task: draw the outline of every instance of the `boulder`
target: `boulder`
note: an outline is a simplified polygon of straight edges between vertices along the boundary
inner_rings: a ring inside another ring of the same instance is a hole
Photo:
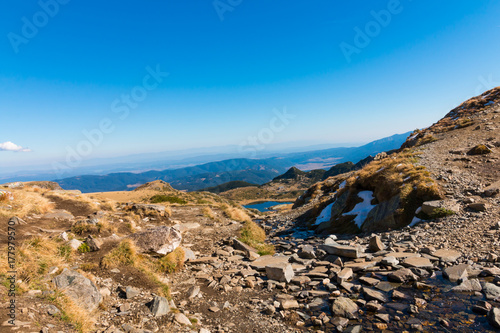
[[[62,273],[53,279],[55,286],[82,308],[89,312],[95,310],[102,300],[102,296],[96,285],[90,280],[78,272],[65,268]]]
[[[133,212],[136,213],[142,217],[146,216],[155,217],[165,217],[169,215],[166,211],[165,206],[156,204],[140,204],[134,203],[132,204],[128,204],[125,208],[125,209]]]
[[[451,282],[458,282],[466,280],[468,277],[468,271],[472,269],[469,265],[465,264],[461,264],[449,267],[448,267],[443,270],[443,273],[444,277],[448,278]]]
[[[336,244],[332,244],[334,245],[320,245],[319,248],[323,250],[329,254],[335,255],[343,257],[352,258],[356,259],[360,257],[361,252],[359,248],[358,247],[354,247]]]
[[[498,329],[500,329],[500,308],[492,308],[488,313],[487,319],[488,317],[488,322],[494,327]]]
[[[459,258],[461,257],[461,253],[457,251],[453,250],[445,249],[441,249],[432,253],[433,256],[438,257],[441,261],[446,262],[454,262]]]
[[[353,270],[350,268],[345,268],[337,274],[337,282],[340,283],[341,283],[350,279],[353,277]]]
[[[74,250],[78,250],[78,249],[81,245],[84,242],[82,242],[77,239],[73,239],[71,240],[66,244],[69,246]]]
[[[500,287],[495,285],[491,283],[485,283],[483,287],[483,291],[487,300],[496,300],[500,299]]]
[[[170,312],[170,308],[167,299],[163,297],[159,296],[155,296],[153,300],[150,302],[149,307],[154,317],[158,317],[163,316]]]
[[[305,245],[301,247],[297,254],[298,254],[299,257],[303,259],[315,259],[316,257],[316,255],[314,249],[311,245]]]
[[[174,316],[175,321],[181,325],[190,326],[193,324],[191,322],[187,316],[181,313],[176,313]]]
[[[463,281],[460,285],[453,287],[452,290],[456,292],[471,292],[478,291],[478,292],[482,291],[482,288],[480,283],[479,280],[475,279],[470,279],[472,280],[467,280]]]
[[[364,287],[363,286],[363,291],[366,300],[370,301],[374,300],[380,302],[380,303],[384,303],[388,302],[388,300],[385,294],[379,291]]]
[[[401,227],[398,223],[395,218],[395,213],[400,207],[401,198],[398,194],[388,200],[380,203],[371,209],[361,227],[362,232],[384,231]]]
[[[373,252],[377,252],[381,251],[385,249],[385,245],[382,242],[379,236],[374,236],[370,239],[369,244],[369,250]]]
[[[291,257],[287,256],[279,256],[277,255],[273,256],[269,255],[265,255],[260,257],[256,260],[250,263],[250,266],[255,269],[260,270],[265,270],[266,266],[281,263],[288,263]]]
[[[359,308],[357,304],[348,298],[343,297],[339,297],[334,300],[334,301],[332,305],[332,312],[334,315],[346,318],[353,319],[355,318]]]
[[[90,235],[86,238],[85,242],[89,247],[91,251],[96,251],[100,250],[103,244],[103,241],[100,239],[94,238],[94,237]]]
[[[432,263],[429,259],[422,257],[411,257],[406,259],[401,263],[401,264],[406,267],[410,267],[427,269],[431,269],[434,267]]]
[[[447,200],[442,200],[428,201],[423,203],[421,207],[421,211],[425,214],[429,216],[430,216],[434,213],[436,209],[440,209],[440,208],[449,210],[455,213],[458,213],[460,209],[460,205],[457,200],[451,199]]]
[[[418,281],[418,276],[413,273],[410,269],[404,268],[396,271],[387,275],[388,279],[391,281],[402,283],[405,283],[414,281]]]
[[[272,264],[265,267],[267,277],[271,280],[273,280],[281,282],[285,282],[289,283],[295,275],[291,264],[287,263],[279,263],[275,264]]]
[[[145,231],[133,234],[127,237],[133,240],[139,250],[144,253],[155,253],[165,255],[175,250],[180,244],[182,240],[182,237],[179,231],[174,228],[163,226],[152,228]]]

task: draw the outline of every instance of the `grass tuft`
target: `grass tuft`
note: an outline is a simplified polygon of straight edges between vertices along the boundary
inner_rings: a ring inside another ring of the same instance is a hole
[[[253,221],[247,221],[240,232],[240,236],[239,240],[252,247],[256,248],[260,255],[274,254],[275,250],[273,245],[267,244],[265,243],[266,237],[265,231]]]

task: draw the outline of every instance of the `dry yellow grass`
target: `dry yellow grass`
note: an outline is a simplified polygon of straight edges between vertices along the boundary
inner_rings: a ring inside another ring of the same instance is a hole
[[[226,216],[226,217],[239,222],[251,221],[251,219],[249,215],[245,212],[245,210],[240,207],[230,206],[226,204],[221,205],[221,207]]]
[[[184,265],[184,260],[185,254],[184,250],[180,247],[175,249],[175,250],[159,260],[159,268],[160,272],[164,272],[169,273],[177,272],[183,269]]]
[[[0,209],[0,216],[9,217],[13,216],[17,216],[23,218],[31,214],[44,214],[48,212],[54,208],[54,204],[50,202],[50,200],[44,197],[40,193],[22,189],[24,190],[13,190],[12,192],[14,199],[13,201],[7,201],[12,208],[13,209]]]
[[[203,206],[202,212],[204,216],[211,219],[215,219],[216,217],[213,211],[210,207],[206,206],[204,208]]]
[[[127,239],[119,243],[119,245],[102,258],[101,263],[102,268],[110,268],[117,267],[121,265],[132,266],[136,266],[140,259],[137,254],[137,250],[134,243],[131,240]]]
[[[275,250],[273,245],[267,244],[265,243],[266,237],[265,231],[253,221],[249,220],[250,221],[246,221],[243,227],[240,232],[240,241],[241,241],[254,248],[257,249],[259,254],[262,255],[270,254],[274,254]]]

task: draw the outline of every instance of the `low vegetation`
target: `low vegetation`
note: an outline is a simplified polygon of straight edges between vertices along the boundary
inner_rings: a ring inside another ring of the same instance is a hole
[[[0,207],[0,216],[7,217],[17,216],[23,218],[31,214],[45,214],[54,208],[54,204],[50,200],[43,196],[42,197],[43,192],[37,192],[25,189],[23,190],[12,190],[12,194],[13,200],[10,200],[9,196],[2,195],[3,201],[9,204],[10,208],[4,207]]]
[[[172,273],[177,272],[183,269],[184,265],[185,252],[181,247],[177,247],[174,251],[159,259],[159,271],[167,273]]]
[[[250,216],[246,213],[244,209],[239,206],[235,206],[226,204],[222,204],[220,208],[221,208],[227,218],[240,222],[251,221],[251,220]]]
[[[470,155],[483,155],[491,153],[491,151],[487,146],[480,144],[482,145],[478,145],[469,150],[467,154]]]
[[[253,221],[249,220],[250,221],[246,221],[243,227],[240,232],[240,236],[239,240],[252,247],[256,249],[260,255],[274,254],[275,250],[273,245],[267,244],[265,243],[266,237],[265,231]]]

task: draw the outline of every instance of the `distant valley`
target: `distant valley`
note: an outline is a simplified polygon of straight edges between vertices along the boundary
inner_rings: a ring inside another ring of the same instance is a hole
[[[194,191],[220,185],[228,182],[241,181],[259,185],[264,184],[283,174],[290,168],[295,166],[304,171],[315,169],[328,169],[334,165],[349,161],[355,163],[371,155],[373,156],[379,153],[399,148],[406,139],[410,133],[404,133],[381,139],[362,146],[349,148],[343,147],[285,154],[263,159],[251,159],[239,158],[207,163],[195,166],[157,171],[150,171],[138,173],[126,172],[111,173],[106,175],[84,175],[55,180],[66,190],[79,190],[85,193],[98,192],[131,190],[140,185],[155,180],[162,180],[168,182],[175,188],[179,190]]]

